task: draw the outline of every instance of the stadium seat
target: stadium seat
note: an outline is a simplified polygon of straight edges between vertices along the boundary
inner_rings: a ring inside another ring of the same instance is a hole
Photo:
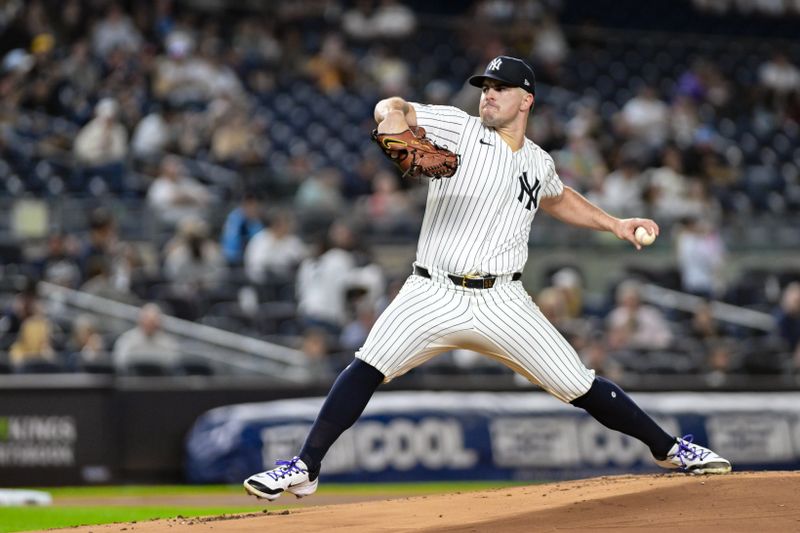
[[[27,361],[15,367],[15,372],[22,374],[59,374],[65,372],[65,368],[58,363],[44,360],[34,360],[30,361]]]
[[[186,376],[211,376],[215,374],[215,371],[211,364],[205,361],[199,360],[187,360],[182,362],[178,365],[177,372],[178,374]]]
[[[141,361],[131,363],[121,369],[118,373],[125,376],[138,377],[156,377],[169,376],[175,373],[174,369],[157,361]]]

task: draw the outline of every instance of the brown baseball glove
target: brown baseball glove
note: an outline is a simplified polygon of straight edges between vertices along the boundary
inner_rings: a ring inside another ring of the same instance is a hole
[[[372,138],[389,158],[403,171],[403,177],[416,177],[424,175],[434,178],[451,177],[455,174],[459,164],[459,156],[447,149],[437,145],[427,138],[423,127],[414,127],[396,134],[372,132]]]

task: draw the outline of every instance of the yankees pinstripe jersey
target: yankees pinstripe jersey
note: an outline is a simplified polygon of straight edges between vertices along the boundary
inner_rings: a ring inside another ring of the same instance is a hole
[[[513,152],[496,131],[483,125],[479,117],[474,117],[455,107],[411,103],[416,112],[418,125],[423,126],[432,140],[458,153],[461,159],[458,171],[452,178],[430,181],[425,213],[418,245],[416,263],[455,274],[505,275],[522,270],[527,260],[529,231],[541,198],[557,196],[564,190],[556,171],[551,156],[526,137],[522,149]]]
[[[440,353],[460,347],[478,351],[501,362],[566,403],[586,393],[594,379],[594,373],[582,364],[575,351],[537,308],[520,282],[512,280],[511,274],[522,270],[527,259],[529,231],[541,198],[560,195],[563,190],[551,157],[528,138],[519,150],[513,152],[494,129],[483,126],[481,120],[453,107],[413,104],[419,124],[433,141],[458,153],[461,159],[458,171],[452,178],[432,180],[429,185],[426,210],[415,261],[428,269],[430,276],[411,275],[397,296],[379,318],[356,356],[380,371],[388,382]],[[472,289],[456,285],[442,273],[503,276],[502,280],[488,289]]]

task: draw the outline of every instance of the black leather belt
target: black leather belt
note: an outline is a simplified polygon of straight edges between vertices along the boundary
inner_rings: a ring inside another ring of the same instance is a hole
[[[481,289],[488,289],[493,287],[497,279],[495,276],[460,276],[449,274],[447,276],[455,285],[466,288]],[[413,265],[413,274],[427,278],[431,278],[430,272],[424,267],[417,265]],[[521,272],[514,272],[511,277],[512,281],[517,281],[521,279]]]

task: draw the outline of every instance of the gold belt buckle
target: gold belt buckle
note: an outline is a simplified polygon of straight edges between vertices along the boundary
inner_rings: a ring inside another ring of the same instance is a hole
[[[478,280],[483,279],[483,277],[479,275],[473,274],[467,274],[462,277],[462,286],[463,288],[467,288],[467,280]]]

